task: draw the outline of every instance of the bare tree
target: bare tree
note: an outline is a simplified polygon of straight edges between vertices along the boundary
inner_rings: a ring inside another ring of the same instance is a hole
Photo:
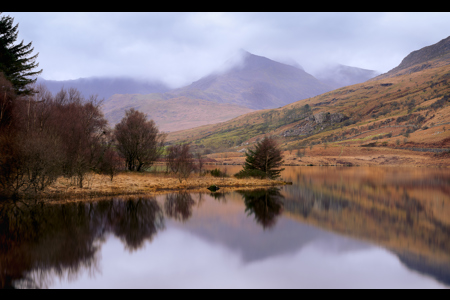
[[[172,145],[167,148],[167,152],[166,161],[168,171],[177,174],[179,169],[178,158],[180,154],[178,153],[182,150],[180,145]]]
[[[114,177],[120,170],[124,165],[124,161],[122,157],[120,157],[119,153],[116,151],[112,131],[108,130],[108,131],[105,135],[107,140],[103,144],[103,150],[97,168],[97,172],[101,174],[108,175],[112,182]]]
[[[92,96],[88,99],[85,99],[78,90],[72,88],[68,90],[62,90],[55,96],[54,103],[55,107],[51,119],[52,124],[62,142],[62,146],[65,156],[63,166],[63,171],[66,177],[76,177],[79,187],[83,187],[84,178],[86,173],[95,169],[99,161],[102,154],[104,138],[107,128],[107,122],[102,113],[100,107],[101,103],[96,96]]]
[[[197,153],[196,153],[195,157],[197,161],[197,169],[200,174],[202,174],[203,167],[204,163],[204,159],[201,153],[199,152]]]
[[[116,125],[114,135],[117,142],[117,148],[122,157],[125,159],[128,170],[133,171],[140,171],[145,167],[151,166],[162,154],[165,139],[166,135],[159,132],[157,127],[153,120],[147,121],[147,117],[145,114],[134,109],[126,110],[125,116],[120,123]]]
[[[107,124],[100,109],[101,102],[95,96],[85,99],[77,89],[61,90],[55,97],[43,86],[33,87],[34,95],[14,96],[8,100],[14,104],[10,112],[5,111],[2,118],[0,127],[8,129],[0,131],[0,187],[15,195],[19,192],[32,193],[37,193],[42,191],[62,175],[76,178],[78,186],[83,187],[84,178],[86,173],[95,170],[105,150],[105,135]],[[4,90],[6,85],[2,85],[2,93]]]
[[[0,132],[4,130],[8,130],[12,123],[12,119],[13,109],[15,102],[15,98],[16,98],[12,84],[5,78],[2,72],[0,72]]]
[[[190,148],[188,144],[182,145],[173,145],[168,148],[167,161],[168,167],[172,172],[176,174],[181,184],[183,179],[187,180],[191,173],[196,170],[196,165],[194,160],[194,156],[190,152]]]

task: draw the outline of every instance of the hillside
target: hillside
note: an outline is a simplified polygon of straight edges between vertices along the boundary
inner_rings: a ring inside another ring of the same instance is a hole
[[[226,68],[204,77],[187,86],[172,90],[163,83],[156,81],[146,81],[123,77],[111,78],[104,77],[82,78],[76,80],[56,81],[38,78],[38,83],[44,83],[50,91],[55,94],[63,88],[77,88],[87,98],[91,95],[98,95],[99,99],[104,99],[103,111],[111,126],[120,121],[126,109],[133,107],[147,113],[163,130],[172,131],[191,128],[203,125],[222,122],[257,109],[277,108],[296,101],[314,96],[333,89],[334,87],[357,83],[374,76],[373,71],[339,65],[323,70],[320,74],[322,81],[305,72],[302,67],[295,62],[288,64],[281,63],[241,50],[238,56],[225,63]],[[201,103],[201,107],[192,108],[191,103]]]
[[[450,91],[449,87],[450,73],[450,66],[444,58],[449,56],[445,54],[425,62],[435,67],[387,78],[383,78],[341,88],[287,105],[281,108],[254,112],[220,124],[205,126],[186,131],[173,133],[168,137],[171,142],[191,142],[201,148],[209,148],[216,152],[239,151],[248,147],[266,135],[276,136],[284,150],[303,149],[310,158],[294,161],[294,156],[289,163],[304,163],[309,161],[318,164],[335,164],[339,161],[353,165],[388,164],[412,164],[427,165],[431,163],[439,165],[450,165],[443,151],[450,151]],[[420,156],[420,163],[406,158],[408,154]],[[312,159],[315,155],[328,156],[333,159]],[[422,65],[424,61],[407,68],[414,68]],[[367,161],[369,152],[373,156]],[[437,53],[429,48],[429,52]],[[411,149],[425,152],[410,151]]]
[[[140,93],[114,95],[105,102],[103,110],[106,117],[113,127],[123,116],[126,109],[133,107],[148,114],[162,130],[173,131],[226,121],[238,116],[258,109],[280,107],[288,103],[319,94],[332,89],[301,69],[296,67],[276,62],[264,57],[254,55],[244,51],[241,63],[230,66],[226,71],[213,73],[195,82],[188,86],[163,93],[151,93],[137,95]]]
[[[110,99],[104,106],[103,110],[112,127],[124,117],[126,109],[134,108],[147,114],[149,119],[153,119],[158,126],[160,130],[166,132],[180,130],[180,128],[187,129],[214,123],[223,122],[229,120],[246,113],[254,111],[248,108],[231,104],[221,103],[216,103],[200,99],[192,99],[184,97],[173,98],[168,100],[158,98],[159,94],[150,95],[130,94],[125,95],[113,95]]]

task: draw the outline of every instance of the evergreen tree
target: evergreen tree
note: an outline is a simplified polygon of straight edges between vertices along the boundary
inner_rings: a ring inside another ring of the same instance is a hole
[[[272,179],[279,177],[280,172],[285,169],[279,169],[283,162],[283,158],[281,150],[278,147],[275,140],[271,138],[266,137],[260,142],[258,142],[254,150],[248,149],[248,152],[246,154],[246,161],[244,165],[244,171],[258,170],[264,172],[266,176]]]
[[[3,72],[6,78],[12,83],[17,94],[31,94],[32,90],[28,88],[28,85],[35,82],[37,78],[29,78],[41,73],[42,69],[38,71],[32,71],[40,65],[36,61],[38,53],[30,57],[31,52],[35,49],[31,47],[32,43],[24,44],[23,40],[18,44],[16,44],[18,33],[18,24],[14,25],[14,18],[7,16],[0,16],[0,72]]]

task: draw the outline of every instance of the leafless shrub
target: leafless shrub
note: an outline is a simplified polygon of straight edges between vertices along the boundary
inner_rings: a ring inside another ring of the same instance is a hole
[[[123,159],[113,147],[112,140],[110,140],[110,143],[105,144],[105,148],[98,165],[97,170],[100,174],[108,175],[112,182],[115,175],[121,170],[125,163]]]
[[[197,169],[200,174],[202,174],[204,162],[204,159],[201,153],[196,153],[195,157],[197,162]]]
[[[191,173],[196,170],[196,166],[195,161],[193,156],[190,152],[190,148],[188,144],[182,145],[174,145],[170,146],[167,150],[168,154],[167,155],[167,161],[168,169],[175,174],[176,174],[181,184],[183,179],[187,180]]]

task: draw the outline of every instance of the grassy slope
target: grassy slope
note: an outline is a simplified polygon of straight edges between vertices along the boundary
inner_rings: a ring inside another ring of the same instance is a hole
[[[124,95],[114,95],[104,108],[105,115],[112,126],[120,121],[124,116],[124,111],[129,108],[133,107],[148,114],[150,119],[153,119],[158,125],[160,130],[165,131],[173,131],[183,129],[196,127],[208,124],[226,121],[243,114],[253,111],[252,109],[230,104],[221,104],[199,99],[191,99],[184,97],[164,100],[160,94],[150,94],[146,95],[134,94],[128,94]],[[129,105],[124,107],[121,103],[128,103]]]
[[[450,66],[438,64],[434,67],[408,74],[407,70],[402,70],[403,75],[375,80],[338,89],[276,109],[257,111],[220,124],[210,125],[170,134],[169,142],[191,142],[200,147],[212,148],[218,151],[235,151],[247,147],[265,135],[275,135],[284,149],[296,149],[314,144],[326,144],[331,147],[343,144],[350,146],[358,146],[371,143],[381,146],[384,142],[387,147],[450,148],[450,111],[449,102],[445,102],[442,106],[435,109],[432,105],[445,96],[449,96]],[[348,117],[349,121],[331,125],[317,126],[310,136],[295,135],[296,129],[307,125],[309,116],[320,112],[341,113]],[[308,104],[313,110],[306,114],[303,107]],[[397,122],[398,117],[410,116],[408,120]],[[406,137],[408,129],[415,130]],[[290,132],[295,133],[290,136],[283,136]],[[392,137],[384,137],[391,132]]]

